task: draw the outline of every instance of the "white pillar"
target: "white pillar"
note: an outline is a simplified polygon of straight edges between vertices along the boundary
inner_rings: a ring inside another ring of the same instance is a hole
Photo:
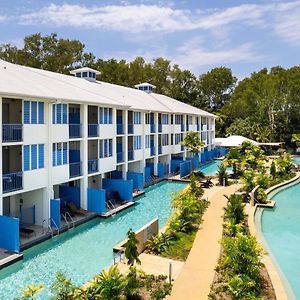
[[[82,140],[80,144],[80,148],[82,167],[82,174],[83,176],[80,182],[81,198],[81,202],[80,204],[83,209],[87,209],[87,199],[88,177],[88,105],[86,104],[82,104],[80,108],[82,132]]]
[[[123,117],[124,135],[124,154],[125,162],[124,166],[122,170],[123,174],[122,173],[123,179],[127,179],[128,163],[128,110],[123,110]]]
[[[158,113],[154,113],[154,117],[155,131],[154,141],[155,147],[154,166],[154,175],[158,175],[157,169],[158,157]]]

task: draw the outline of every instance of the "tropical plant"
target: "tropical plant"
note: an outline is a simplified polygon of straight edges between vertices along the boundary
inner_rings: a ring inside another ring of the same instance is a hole
[[[162,234],[153,235],[147,242],[147,248],[151,253],[158,254],[163,252],[167,250],[170,245],[171,241],[171,237],[169,234],[165,233],[160,233]]]
[[[63,273],[58,272],[57,274],[56,272],[56,277],[54,282],[51,287],[51,291],[54,296],[54,299],[59,300],[66,300],[70,299],[70,295],[74,292],[75,288],[70,279],[66,278]]]
[[[91,287],[88,288],[87,291],[92,299],[115,300],[120,300],[123,294],[125,289],[126,283],[124,276],[118,270],[117,266],[111,266],[107,272],[103,271],[95,277],[95,280]]]
[[[277,174],[275,161],[273,160],[271,164],[270,170],[270,174],[272,177],[272,179],[275,179]]]
[[[242,180],[244,184],[243,189],[248,192],[250,192],[255,186],[255,171],[252,169],[248,169],[244,171],[242,176]]]
[[[127,240],[124,246],[125,250],[125,256],[129,265],[133,265],[135,262],[140,264],[140,261],[138,257],[139,255],[137,247],[138,241],[136,237],[135,232],[130,228],[127,233]]]
[[[291,138],[291,142],[295,144],[298,149],[300,146],[300,134],[292,134]]]
[[[129,267],[129,271],[126,277],[126,281],[124,292],[125,295],[127,300],[134,299],[140,299],[139,296],[139,290],[138,290],[142,285],[142,284],[138,277],[138,272],[136,268],[137,267],[131,266]]]
[[[258,188],[256,192],[256,198],[259,203],[261,203],[265,204],[267,201],[267,194],[265,192],[263,188]]]
[[[204,192],[199,181],[194,173],[192,173],[190,177],[190,189],[189,189],[192,194],[194,194],[196,198],[200,198],[203,194]]]
[[[268,187],[269,183],[270,179],[269,181],[269,176],[265,174],[261,173],[259,173],[258,175],[257,173],[256,181],[256,185],[259,185],[261,188],[266,189]]]
[[[266,143],[270,141],[270,138],[272,134],[272,131],[270,127],[266,126],[262,126],[257,124],[255,129],[255,133],[256,139],[257,141],[262,143]]]
[[[22,291],[22,296],[21,294],[20,300],[31,300],[35,299],[37,295],[44,287],[44,285],[42,284],[38,284],[36,285],[29,285],[25,287]]]
[[[224,219],[229,222],[233,224],[239,224],[245,220],[245,214],[244,212],[245,204],[243,204],[243,200],[241,195],[235,194],[233,194],[229,196],[224,196],[226,197],[228,201],[227,206],[223,209],[225,210]]]
[[[289,174],[294,166],[292,162],[291,157],[288,153],[283,153],[283,154],[279,156],[276,160],[276,164],[279,175],[282,176],[286,174]]]
[[[226,163],[230,166],[232,166],[233,170],[233,174],[234,178],[236,178],[238,173],[238,167],[240,167],[241,161],[241,156],[238,150],[239,149],[233,148],[227,153],[225,160]]]
[[[218,168],[217,174],[218,178],[219,185],[222,185],[227,186],[228,184],[228,176],[226,168],[227,167],[223,164],[225,163],[221,163]]]
[[[190,131],[186,134],[186,135],[183,141],[182,140],[182,145],[192,152],[193,154],[194,155],[200,152],[202,147],[206,144],[205,143],[201,141],[200,137],[198,132]]]

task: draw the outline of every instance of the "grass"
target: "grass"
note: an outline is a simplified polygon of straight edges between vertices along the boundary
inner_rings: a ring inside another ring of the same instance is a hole
[[[193,245],[194,240],[196,236],[197,230],[198,229],[195,229],[188,232],[189,233],[177,232],[168,249],[160,254],[161,256],[170,258],[176,260],[180,260],[185,261]]]

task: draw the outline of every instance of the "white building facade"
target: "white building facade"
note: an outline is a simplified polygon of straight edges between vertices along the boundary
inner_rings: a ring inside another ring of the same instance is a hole
[[[74,77],[12,64],[0,60],[0,114],[2,129],[0,133],[0,167],[0,215],[11,216],[19,216],[21,210],[23,214],[33,213],[25,210],[34,209],[34,223],[40,226],[45,226],[51,215],[50,199],[60,198],[59,186],[63,185],[80,189],[80,208],[88,209],[88,188],[99,189],[103,188],[103,179],[110,178],[118,174],[118,178],[126,180],[129,172],[145,173],[145,167],[151,166],[150,176],[159,176],[158,164],[165,164],[164,174],[171,172],[171,160],[175,157],[184,160],[191,155],[180,144],[188,131],[197,131],[205,144],[204,150],[214,149],[215,129],[215,116],[211,114],[152,91],[153,86],[146,83],[138,86],[134,89],[96,81],[97,71],[87,68],[78,69],[72,72]]]

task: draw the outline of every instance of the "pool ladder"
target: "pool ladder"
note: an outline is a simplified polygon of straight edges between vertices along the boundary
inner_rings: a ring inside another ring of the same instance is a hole
[[[61,215],[63,218],[66,224],[67,224],[68,229],[68,231],[71,227],[72,229],[75,227],[75,223],[73,218],[72,217],[69,212],[64,213],[66,214],[61,214]],[[72,226],[72,228],[71,226],[69,220],[68,222],[68,218],[70,219]]]
[[[119,264],[117,263],[120,262],[124,261],[125,257],[125,255],[124,250],[120,250],[117,252],[112,253],[114,254],[113,257],[113,265]]]
[[[115,209],[116,208],[115,205],[110,201],[112,200],[107,200],[106,204],[108,209],[110,210],[110,211]],[[115,216],[116,214],[115,210],[111,215],[111,216]]]
[[[57,225],[53,218],[49,218],[48,229],[50,231],[52,239],[54,235],[53,227],[52,229],[51,222],[52,222],[57,231],[57,235],[61,234],[60,233],[59,227]]]

